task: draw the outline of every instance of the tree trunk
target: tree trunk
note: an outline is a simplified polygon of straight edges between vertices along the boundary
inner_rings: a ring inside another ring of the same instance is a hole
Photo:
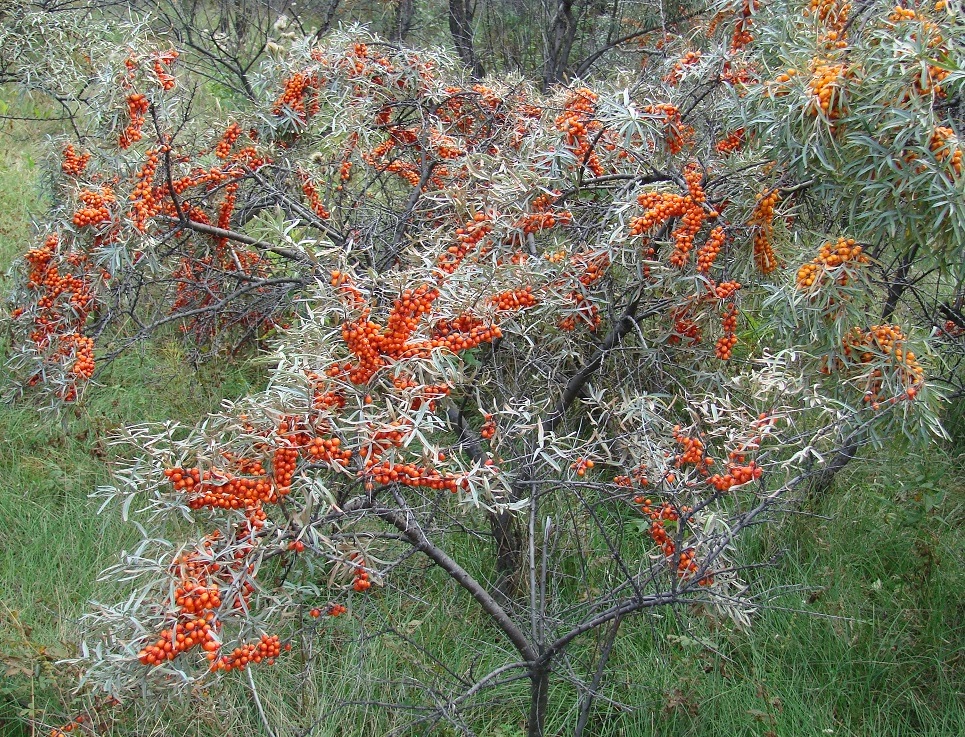
[[[548,699],[550,667],[549,662],[535,667],[530,673],[531,684],[530,695],[530,707],[527,725],[527,737],[544,737],[544,730]]]
[[[475,55],[473,26],[474,6],[470,0],[449,0],[449,26],[456,50],[460,58],[474,79],[478,79],[483,76],[484,70],[479,60]]]
[[[415,7],[414,0],[398,0],[396,14],[390,36],[390,40],[400,43],[404,42],[412,27],[414,16]]]
[[[493,586],[493,594],[502,604],[516,597],[518,589],[518,575],[521,569],[523,544],[519,523],[513,513],[506,511],[498,512],[494,511],[487,514],[496,550],[496,580]]]
[[[542,86],[544,91],[554,84],[563,81],[569,60],[577,28],[577,22],[574,12],[574,0],[558,0],[556,12],[546,33],[544,66]]]

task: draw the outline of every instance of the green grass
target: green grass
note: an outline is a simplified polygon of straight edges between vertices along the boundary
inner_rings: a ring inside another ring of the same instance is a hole
[[[953,737],[965,733],[965,463],[960,447],[951,446],[920,457],[895,451],[890,459],[854,463],[827,496],[811,501],[803,513],[748,542],[748,556],[782,555],[776,567],[759,572],[758,586],[776,592],[745,633],[701,612],[666,610],[628,621],[622,629],[586,735],[719,736],[928,735]],[[199,418],[226,397],[243,395],[262,379],[254,370],[210,364],[197,371],[186,368],[176,343],[161,338],[123,356],[88,394],[83,407],[56,415],[24,404],[0,406],[0,736],[32,735],[31,716],[49,725],[69,710],[72,675],[54,662],[75,652],[79,618],[89,598],[111,596],[95,578],[134,537],[134,530],[109,512],[99,517],[88,493],[107,479],[111,452],[104,439],[123,424],[153,420]],[[276,735],[300,734],[314,723],[313,737],[380,735],[404,722],[399,714],[354,702],[423,698],[403,678],[439,679],[440,669],[420,670],[407,643],[395,636],[375,638],[373,627],[392,625],[435,654],[454,673],[482,673],[504,661],[499,634],[472,614],[470,603],[437,571],[417,567],[399,571],[401,588],[417,593],[419,601],[388,588],[353,601],[354,616],[320,624],[272,669],[260,668],[252,674]],[[219,686],[156,712],[136,705],[112,729],[118,735],[265,734],[245,678],[227,678]],[[0,153],[0,265],[4,268],[30,244],[29,221],[45,208],[38,193],[40,149],[34,128],[5,122]],[[471,717],[477,734],[505,737],[521,735],[526,683],[499,690],[503,705],[476,710]],[[548,734],[570,734],[575,720],[575,691],[559,678],[554,684]],[[455,538],[449,541],[459,556],[486,561],[486,548]],[[596,643],[589,637],[572,652],[575,665],[586,664]],[[443,726],[433,734],[454,734]]]

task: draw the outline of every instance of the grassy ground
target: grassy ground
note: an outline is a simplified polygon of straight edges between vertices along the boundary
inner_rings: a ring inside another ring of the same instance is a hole
[[[761,572],[760,584],[776,593],[746,633],[704,616],[668,611],[626,623],[614,648],[611,670],[586,733],[594,735],[774,736],[871,735],[965,735],[965,457],[955,445],[919,456],[897,451],[882,461],[854,463],[827,497],[813,500],[806,512],[753,542],[759,554],[782,554],[778,567]],[[260,378],[250,370],[210,365],[197,372],[185,368],[176,345],[160,339],[119,359],[82,409],[57,416],[25,405],[0,405],[0,689],[0,735],[32,735],[30,720],[65,710],[71,683],[54,661],[74,653],[78,618],[89,598],[110,595],[95,577],[133,537],[114,515],[99,516],[87,493],[106,480],[111,451],[103,441],[113,428],[136,421],[199,417],[226,397],[243,395]],[[464,615],[462,601],[438,574],[427,570],[410,572],[422,602],[385,590],[357,602],[357,618],[345,617],[305,638],[292,656],[254,674],[257,689],[276,736],[302,734],[313,724],[312,737],[382,735],[399,723],[397,715],[367,705],[331,707],[344,701],[389,700],[406,692],[400,681],[418,675],[400,638],[371,638],[361,621],[390,623],[439,654],[449,668],[460,673],[499,662],[498,639],[485,625]],[[245,679],[227,679],[224,684],[150,717],[135,712],[114,730],[123,735],[265,734]],[[0,147],[0,266],[4,267],[29,244],[29,219],[44,209],[38,191],[40,150],[35,127],[6,124]],[[508,737],[521,734],[521,687],[500,693],[509,703],[475,714],[479,734]],[[549,734],[571,733],[576,702],[573,691],[560,681],[553,690]]]

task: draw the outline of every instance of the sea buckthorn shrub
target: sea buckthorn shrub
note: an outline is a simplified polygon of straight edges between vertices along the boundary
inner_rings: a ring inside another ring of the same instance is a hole
[[[85,683],[125,701],[147,693],[157,705],[284,658],[340,616],[360,624],[380,620],[383,600],[421,585],[413,560],[425,557],[489,619],[507,658],[489,677],[442,675],[431,684],[461,716],[487,701],[502,672],[520,671],[529,687],[529,735],[543,735],[550,681],[572,642],[616,620],[662,605],[696,601],[746,626],[755,605],[740,574],[750,561],[738,547],[743,531],[773,518],[855,425],[873,436],[935,434],[937,393],[928,378],[930,347],[904,313],[869,321],[892,285],[878,282],[885,249],[864,220],[852,224],[820,209],[834,179],[802,155],[777,151],[760,118],[776,110],[825,139],[846,134],[863,98],[850,88],[858,69],[815,88],[812,74],[792,75],[798,98],[762,81],[758,34],[768,35],[768,13],[747,0],[692,37],[663,39],[659,73],[540,92],[522,79],[474,82],[447,56],[388,45],[360,32],[298,41],[259,67],[252,103],[225,120],[193,113],[193,87],[178,74],[178,49],[146,43],[103,52],[87,136],[58,150],[55,206],[40,243],[20,263],[11,314],[21,384],[63,402],[79,398],[98,364],[154,328],[174,323],[196,344],[230,345],[273,330],[269,387],[188,428],[173,422],[127,428],[118,440],[130,458],[100,495],[140,521],[145,539],[104,576],[128,581],[134,593],[117,604],[101,601],[86,620]],[[822,61],[840,52],[845,12],[815,7]],[[930,121],[921,155],[955,173],[954,137]],[[491,561],[480,561],[452,541],[463,534],[493,541]],[[416,648],[423,665],[446,658]],[[945,211],[926,221],[945,229]]]

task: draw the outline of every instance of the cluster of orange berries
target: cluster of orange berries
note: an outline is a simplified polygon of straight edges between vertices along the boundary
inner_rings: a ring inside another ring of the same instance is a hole
[[[208,659],[213,661],[220,646],[212,625],[215,619],[213,612],[209,612],[204,616],[176,623],[173,628],[161,630],[158,641],[142,649],[138,657],[142,665],[156,666],[170,660],[198,645],[212,656]]]
[[[568,147],[578,161],[585,162],[586,167],[596,176],[602,176],[605,171],[589,138],[589,134],[597,132],[603,127],[600,121],[595,118],[597,95],[585,87],[571,91],[564,104],[564,110],[555,120],[555,127],[565,134]]]
[[[744,141],[745,129],[742,127],[734,130],[726,135],[716,143],[715,148],[718,153],[725,154],[740,150]]]
[[[649,533],[654,542],[659,546],[666,558],[671,558],[675,555],[677,548],[676,544],[667,530],[667,523],[678,523],[682,516],[692,512],[691,507],[683,506],[678,509],[668,502],[658,506],[654,506],[653,500],[649,498],[635,497],[634,502],[640,505],[641,512],[652,521]],[[693,548],[687,548],[681,552],[676,571],[681,578],[694,574],[698,569]],[[699,583],[703,585],[708,585],[713,582],[713,576],[707,575]]]
[[[272,477],[277,487],[278,496],[286,495],[289,491],[295,471],[299,454],[297,449],[292,447],[280,447],[274,451],[272,459]],[[302,445],[306,443],[306,436],[296,436],[291,441]],[[279,433],[285,432],[280,428]]]
[[[714,211],[705,209],[702,205],[707,201],[701,185],[701,174],[693,167],[688,167],[683,174],[689,191],[687,196],[673,193],[645,192],[636,197],[638,202],[645,210],[644,215],[633,218],[630,224],[630,236],[640,235],[673,218],[680,218],[680,225],[671,233],[675,246],[669,260],[673,266],[681,268],[686,264],[696,236],[706,220],[716,218],[718,214]],[[721,233],[714,238],[721,238]]]
[[[726,300],[732,297],[736,292],[742,288],[742,284],[735,280],[730,280],[715,284],[712,280],[707,286],[708,291],[717,299],[722,300]]]
[[[216,146],[214,152],[217,157],[222,160],[228,157],[232,149],[242,132],[240,125],[236,122],[232,122],[227,128]]]
[[[711,230],[706,241],[698,250],[696,254],[697,258],[697,271],[704,274],[708,273],[723,247],[726,241],[725,229],[721,226],[717,226]]]
[[[250,477],[237,476],[217,469],[202,472],[198,467],[186,468],[176,467],[165,469],[164,474],[170,481],[174,489],[188,494],[188,504],[191,509],[213,508],[250,510],[263,501],[273,503],[278,500],[278,494],[260,463],[256,463],[249,469]]]
[[[664,122],[664,141],[670,154],[678,154],[693,139],[694,129],[684,123],[677,107],[667,103],[658,104],[645,106],[643,112],[655,116],[662,117]]]
[[[179,55],[177,51],[173,49],[157,55],[153,64],[153,68],[159,84],[163,90],[169,91],[176,86],[176,81],[174,76],[170,74],[167,70]]]
[[[323,220],[329,219],[330,213],[323,203],[317,190],[307,173],[299,172],[303,182],[302,187],[303,192],[312,210]]]
[[[675,85],[679,83],[682,77],[683,71],[686,67],[696,64],[700,59],[702,55],[700,51],[687,51],[680,60],[678,60],[670,72],[664,77],[664,82],[671,85]]]
[[[153,183],[159,162],[159,152],[150,150],[146,152],[145,162],[137,175],[137,181],[129,197],[131,202],[131,218],[135,226],[139,231],[144,232],[150,219],[161,211],[161,201],[154,188]]]
[[[111,187],[103,186],[100,192],[89,190],[83,190],[79,192],[78,197],[85,206],[77,210],[73,216],[72,221],[76,227],[95,226],[111,220],[111,212],[109,206],[117,201]]]
[[[330,617],[337,617],[347,612],[347,608],[341,604],[330,604],[325,610],[325,614]],[[321,608],[314,607],[308,612],[312,618],[317,618],[321,616],[323,612]]]
[[[618,486],[625,488],[631,488],[635,485],[643,486],[645,487],[650,485],[650,481],[646,474],[646,465],[642,464],[637,467],[628,475],[619,475],[614,477],[613,482]],[[634,500],[640,504],[643,500],[638,498]]]
[[[133,93],[125,97],[130,121],[128,125],[119,137],[118,146],[122,149],[127,149],[142,138],[142,130],[147,112],[150,107],[150,103],[144,94]]]
[[[502,333],[498,325],[489,325],[466,313],[451,320],[441,320],[433,325],[430,339],[410,342],[409,338],[417,327],[422,317],[430,311],[433,303],[439,296],[438,288],[422,285],[413,290],[405,290],[395,302],[384,328],[369,319],[371,310],[351,283],[347,274],[333,271],[332,280],[348,298],[352,306],[360,308],[359,318],[343,323],[342,336],[347,346],[358,360],[358,365],[350,368],[348,376],[351,383],[366,384],[376,372],[389,361],[429,356],[434,349],[442,348],[458,353],[502,337]],[[504,309],[515,309],[509,300],[504,302]]]
[[[496,424],[492,414],[487,412],[484,416],[484,422],[480,429],[480,436],[484,439],[488,440],[494,437],[496,433]]]
[[[568,211],[554,212],[536,212],[524,215],[514,226],[522,230],[524,234],[536,233],[542,230],[552,228],[558,225],[564,225],[569,224],[572,220],[572,214]]]
[[[495,306],[497,310],[507,311],[524,309],[534,306],[538,304],[538,300],[532,293],[532,286],[526,286],[525,288],[507,291],[490,297],[487,301]]]
[[[460,485],[460,479],[450,475],[442,474],[437,470],[410,463],[394,463],[384,462],[369,467],[366,471],[366,475],[370,476],[378,484],[398,483],[403,485],[456,492]]]
[[[312,90],[318,88],[318,76],[301,73],[296,73],[285,80],[283,92],[276,101],[272,109],[274,115],[281,116],[286,108],[294,112],[297,118],[303,122],[307,122],[308,118],[318,112],[320,106],[317,99],[311,99],[306,107],[306,95],[310,94]]]
[[[310,441],[306,447],[306,451],[313,461],[320,461],[342,465],[346,465],[351,459],[352,455],[352,451],[345,449],[340,449],[341,441],[338,437],[325,438],[321,437],[316,437]]]
[[[482,240],[493,228],[493,223],[481,212],[475,214],[472,220],[456,230],[457,245],[448,247],[447,251],[437,259],[438,268],[444,273],[452,275],[468,254],[477,248]]]
[[[439,159],[450,160],[460,158],[466,154],[466,150],[452,137],[441,133],[437,128],[430,128],[430,144],[435,154]]]
[[[871,260],[863,252],[862,246],[856,244],[854,239],[839,238],[835,244],[827,243],[822,245],[817,256],[810,262],[802,265],[799,269],[796,276],[796,285],[799,290],[806,291],[820,284],[822,276],[833,270],[843,266],[852,267],[868,264]],[[842,270],[834,280],[843,287],[849,283],[849,276],[846,270]]]
[[[591,332],[595,331],[601,323],[598,306],[580,292],[575,290],[567,296],[573,304],[575,313],[562,318],[557,325],[562,330],[570,332],[575,330],[578,324],[585,323]]]
[[[91,154],[87,152],[77,154],[72,144],[68,144],[64,147],[63,154],[62,171],[69,176],[78,176],[83,172],[91,157]]]
[[[902,398],[914,399],[924,379],[924,370],[914,353],[906,348],[907,337],[898,325],[872,325],[868,332],[856,328],[844,343],[844,353],[847,358],[863,364],[872,364],[887,356],[894,364],[894,370],[905,391],[904,396],[890,398],[890,403]],[[879,367],[873,369],[868,379],[868,384],[864,398],[865,403],[871,404],[873,409],[878,409],[881,397],[883,369]]]
[[[51,730],[48,737],[65,737],[76,729],[79,731],[85,728],[85,724],[87,720],[86,715],[80,714],[72,721],[58,728]]]
[[[809,88],[811,92],[811,100],[807,110],[810,115],[821,115],[832,121],[836,120],[846,113],[846,107],[843,92],[843,86],[849,74],[848,67],[842,63],[835,63],[818,59],[811,62],[812,76],[809,82]]]
[[[705,445],[700,438],[684,434],[680,425],[676,425],[673,429],[673,438],[680,445],[682,450],[676,457],[674,461],[675,467],[680,468],[686,465],[692,465],[703,472],[705,466],[713,465],[713,460],[705,455]]]
[[[764,471],[753,461],[745,464],[742,456],[731,453],[732,459],[727,465],[726,472],[722,475],[716,474],[707,479],[718,491],[726,491],[732,488],[760,478]]]
[[[780,74],[775,78],[773,85],[770,84],[765,94],[770,96],[779,97],[787,95],[789,91],[786,86],[792,79],[798,75],[798,69],[791,68]]]
[[[769,192],[757,194],[757,203],[752,213],[749,223],[753,228],[753,252],[755,264],[761,273],[768,274],[774,271],[779,264],[772,245],[773,225],[776,205],[781,199],[779,190],[775,188]]]
[[[578,477],[583,477],[586,473],[587,470],[591,470],[594,468],[595,464],[593,460],[584,458],[580,458],[569,466],[575,472]]]
[[[716,343],[715,348],[715,355],[722,360],[728,360],[731,358],[733,349],[737,343],[736,331],[738,318],[738,313],[735,305],[730,304],[722,317],[722,326],[723,334]]]
[[[26,287],[40,293],[36,301],[37,312],[33,319],[33,328],[27,337],[41,350],[51,345],[51,337],[59,333],[59,346],[53,356],[44,360],[63,364],[67,373],[79,379],[88,379],[94,374],[94,341],[81,333],[94,301],[86,276],[86,255],[73,253],[62,260],[65,265],[81,271],[84,276],[76,276],[70,273],[61,275],[59,268],[52,263],[60,242],[58,234],[50,234],[41,248],[31,249],[24,258],[30,266]],[[77,397],[77,384],[69,384],[60,392],[63,401],[74,401]],[[65,299],[71,308],[70,316],[62,314],[57,305]],[[12,310],[11,316],[15,321],[27,312],[23,307]],[[38,385],[42,375],[38,372],[29,381],[31,386]]]
[[[904,8],[900,6],[895,6],[889,16],[889,21],[896,23],[902,21],[908,21],[917,19],[919,16],[915,10],[911,8]]]
[[[832,48],[845,48],[847,44],[845,39],[851,5],[847,0],[811,0],[809,8],[804,11],[806,16],[813,13],[828,31],[819,38],[819,43],[825,44]]]
[[[350,159],[346,159],[340,164],[339,175],[340,181],[344,183],[351,178],[352,162]],[[339,191],[341,187],[339,184]]]
[[[77,334],[68,334],[61,336],[61,341],[66,344],[64,348],[69,352],[72,345],[75,361],[70,372],[81,378],[88,379],[93,375],[95,367],[94,354],[94,339]]]
[[[944,326],[943,324],[942,329],[949,337],[956,338],[965,335],[965,326],[960,325],[953,320],[950,319],[945,321]]]
[[[278,636],[264,634],[258,642],[245,644],[234,649],[231,653],[213,661],[211,666],[212,670],[228,671],[235,670],[243,670],[249,665],[264,662],[269,665],[273,665],[275,660],[280,654],[282,650],[282,645]],[[290,644],[286,644],[285,649],[290,649]]]
[[[730,51],[734,53],[747,46],[752,42],[754,37],[749,30],[752,24],[751,18],[756,8],[756,0],[743,0],[741,11],[733,32]]]
[[[842,3],[837,0],[810,0],[809,8],[804,11],[805,16],[813,14],[823,23],[829,26],[839,27],[844,25],[847,21],[851,8],[851,4],[846,1]]]
[[[955,177],[961,177],[963,172],[963,156],[965,156],[954,132],[950,127],[940,126],[935,128],[930,137],[928,146],[940,164],[947,163]]]
[[[366,591],[371,587],[371,583],[369,574],[365,568],[365,562],[363,558],[357,554],[353,554],[350,558],[352,563],[355,568],[352,587],[355,591],[360,593]]]
[[[673,333],[668,337],[668,342],[675,345],[680,343],[685,339],[689,340],[691,345],[698,345],[702,336],[702,331],[698,324],[692,319],[692,307],[689,305],[683,305],[674,309],[671,314],[671,319],[673,323]]]
[[[591,286],[603,277],[610,265],[610,259],[608,253],[596,254],[595,256],[593,251],[574,254],[571,258],[571,262],[582,267],[582,272],[577,279],[582,285],[587,287]]]

